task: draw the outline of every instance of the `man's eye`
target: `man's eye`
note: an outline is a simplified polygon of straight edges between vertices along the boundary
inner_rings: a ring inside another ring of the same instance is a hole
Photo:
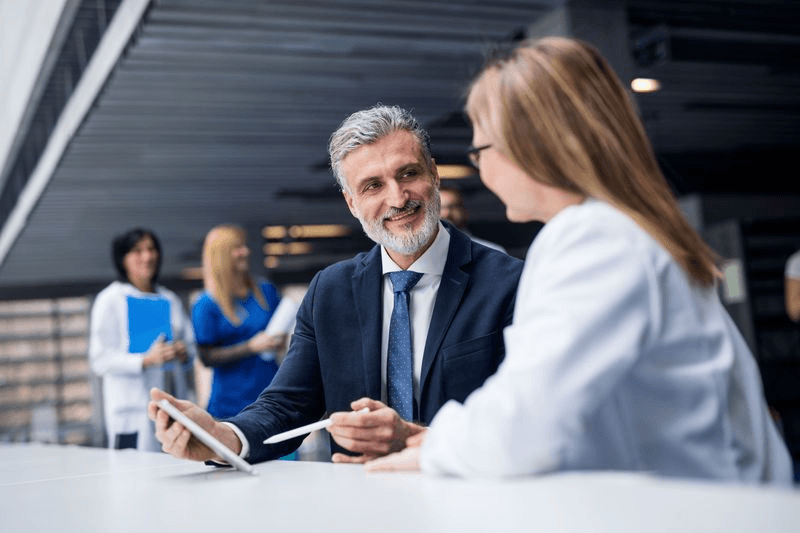
[[[373,182],[368,184],[364,187],[364,191],[374,190],[380,187],[380,184],[375,182]]]

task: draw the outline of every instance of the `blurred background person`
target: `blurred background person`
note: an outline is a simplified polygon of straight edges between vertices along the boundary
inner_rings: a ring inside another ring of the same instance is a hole
[[[785,266],[785,277],[784,281],[785,295],[785,304],[786,312],[790,320],[800,326],[800,249],[789,257]]]
[[[502,252],[507,253],[504,247],[492,242],[476,237],[469,232],[467,225],[469,214],[464,204],[464,200],[463,195],[459,189],[445,185],[441,185],[439,190],[441,199],[440,210],[440,218],[449,222],[457,228],[468,235],[474,241]]]
[[[504,331],[507,353],[497,372],[461,404],[450,401],[437,413],[428,430],[417,434],[406,451],[369,463],[367,469],[421,469],[425,472],[466,476],[511,476],[570,470],[624,470],[720,481],[790,485],[793,471],[789,454],[768,412],[755,359],[718,298],[716,257],[686,220],[661,173],[644,130],[625,91],[604,58],[593,47],[571,39],[549,38],[521,43],[514,51],[487,64],[470,89],[466,107],[473,127],[473,145],[469,152],[485,185],[505,204],[507,217],[514,222],[545,222],[529,250],[518,289],[513,321]]]
[[[109,446],[115,448],[136,448],[140,450],[157,451],[162,447],[155,439],[153,423],[147,418],[146,408],[151,387],[167,387],[183,398],[189,397],[191,359],[196,353],[191,324],[178,297],[172,292],[157,283],[161,262],[161,245],[153,232],[142,228],[134,228],[116,237],[112,244],[112,256],[119,278],[98,294],[91,310],[89,355],[92,371],[102,378],[104,417]]]
[[[198,344],[200,359],[207,366],[214,369],[207,411],[217,419],[237,415],[241,409],[253,402],[270,383],[279,367],[274,354],[285,346],[286,334],[270,335],[264,331],[281,299],[277,289],[267,281],[254,282],[249,270],[250,251],[246,243],[246,234],[242,228],[231,225],[221,225],[212,229],[205,238],[202,255],[203,278],[205,290],[192,306],[192,320]]]

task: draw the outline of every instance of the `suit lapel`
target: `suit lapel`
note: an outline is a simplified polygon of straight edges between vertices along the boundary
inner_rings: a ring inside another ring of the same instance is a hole
[[[470,276],[461,268],[471,261],[471,242],[469,237],[447,225],[450,235],[450,241],[447,259],[435,303],[426,341],[420,378],[421,390],[424,392],[430,370],[435,360],[439,355],[439,349],[447,332],[462,298]]]
[[[365,379],[366,395],[371,398],[380,399],[381,395],[381,342],[382,320],[382,272],[380,248],[376,245],[366,255],[355,271],[352,281],[354,300],[360,328],[362,334],[363,364]]]

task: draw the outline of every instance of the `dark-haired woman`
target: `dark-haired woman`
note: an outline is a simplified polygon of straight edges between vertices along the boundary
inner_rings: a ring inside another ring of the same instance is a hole
[[[98,294],[92,307],[89,354],[91,367],[94,373],[102,377],[104,414],[109,447],[156,451],[161,449],[154,436],[154,430],[146,412],[150,387],[166,387],[173,389],[176,395],[186,398],[188,393],[186,372],[191,368],[188,363],[195,354],[195,346],[191,324],[178,297],[172,292],[156,283],[161,263],[161,246],[155,234],[142,228],[135,228],[115,238],[112,245],[112,256],[119,278]]]

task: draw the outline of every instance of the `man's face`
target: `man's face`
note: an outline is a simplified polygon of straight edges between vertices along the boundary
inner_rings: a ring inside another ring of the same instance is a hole
[[[465,228],[467,218],[466,213],[461,196],[450,190],[440,190],[441,201],[440,212],[440,218],[449,221],[458,228]]]
[[[436,235],[439,216],[438,173],[427,165],[418,141],[410,132],[402,130],[392,133],[371,144],[361,146],[346,156],[341,163],[341,171],[347,185],[343,193],[352,214],[360,221],[365,232],[372,240],[389,250],[407,256],[420,256]]]

